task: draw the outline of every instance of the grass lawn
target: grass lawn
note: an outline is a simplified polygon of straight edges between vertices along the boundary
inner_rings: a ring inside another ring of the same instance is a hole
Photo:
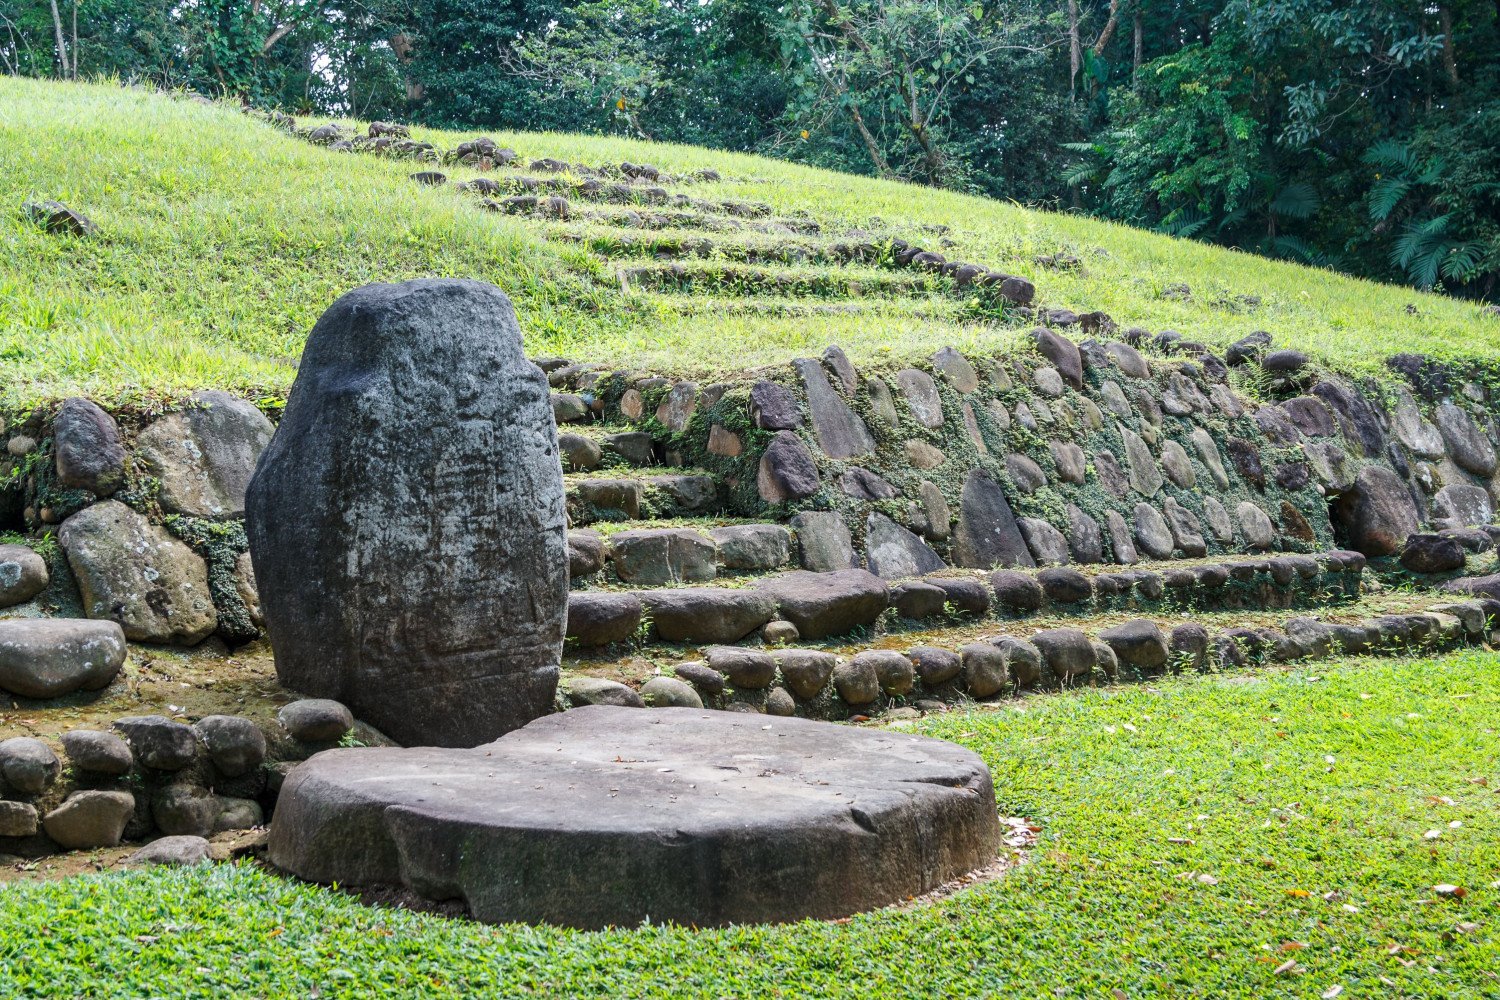
[[[792,309],[782,300],[686,301],[621,291],[615,261],[548,236],[544,224],[482,212],[473,196],[411,183],[412,163],[328,151],[276,131],[233,110],[111,85],[66,84],[0,77],[0,408],[15,408],[81,391],[110,402],[177,396],[207,385],[275,396],[289,387],[306,331],[336,296],[362,283],[422,276],[479,277],[498,283],[516,299],[530,351],[663,372],[704,374],[781,361],[840,342],[858,362],[922,356],[945,344],[993,351],[1015,341],[1017,329],[969,317],[954,301],[854,303],[857,309]],[[863,225],[938,247],[940,238],[922,227],[949,226],[945,254],[1035,278],[1045,305],[1107,312],[1122,326],[1178,329],[1190,337],[1222,346],[1258,328],[1346,367],[1372,369],[1397,350],[1492,359],[1500,349],[1500,323],[1469,303],[1363,281],[1073,216],[1031,211],[999,201],[832,173],[749,156],[610,138],[533,134],[496,134],[527,159],[548,156],[589,164],[649,161],[676,173],[715,167],[724,181],[687,188],[696,198],[764,201],[780,215],[812,214],[830,234]],[[20,218],[19,204],[38,197],[62,200],[94,217],[102,232],[84,241],[50,236]],[[1080,258],[1076,269],[1046,270],[1036,258],[1060,252]],[[450,148],[466,136],[418,129],[416,135]],[[1190,299],[1174,298],[1177,282],[1190,286]],[[473,171],[445,168],[457,180]]]
[[[1030,861],[1002,878],[930,905],[858,916],[846,922],[697,932],[661,927],[603,933],[484,926],[361,906],[342,895],[272,877],[249,866],[95,876],[58,883],[18,883],[0,891],[0,994],[9,997],[860,997],[1497,997],[1500,989],[1500,655],[1466,653],[1434,660],[1368,661],[1032,697],[993,711],[951,714],[914,724],[918,731],[973,746],[993,767],[1003,814],[1031,816],[1043,829]],[[1442,898],[1434,885],[1461,886],[1462,898]]]

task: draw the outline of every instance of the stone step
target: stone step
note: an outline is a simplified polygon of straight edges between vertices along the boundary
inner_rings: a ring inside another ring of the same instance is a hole
[[[879,265],[892,263],[890,251],[891,235],[835,236],[743,232],[731,234],[719,234],[678,230],[654,233],[633,231],[616,227],[592,225],[556,229],[555,238],[580,244],[593,252],[609,258],[642,258],[660,260],[712,259],[759,265],[816,265],[841,266],[850,264]]]
[[[708,646],[699,658],[677,662],[636,686],[590,678],[587,669],[564,678],[563,688],[571,703],[682,705],[685,687],[698,702],[710,708],[836,719],[891,710],[940,709],[956,702],[997,699],[1025,690],[1091,683],[1141,680],[1167,673],[1236,669],[1340,656],[1433,654],[1469,645],[1500,644],[1500,599],[1481,599],[1433,603],[1419,599],[1387,613],[1292,615],[1249,623],[1201,622],[1170,615],[1149,617],[1118,615],[1079,624],[1087,627],[1036,627],[1017,621],[1008,629],[957,628],[920,635],[914,643],[889,636],[843,648]]]
[[[789,298],[922,298],[957,294],[1001,296],[996,285],[966,288],[955,279],[938,274],[914,272],[896,273],[879,267],[819,267],[815,266],[771,267],[715,261],[690,261],[622,267],[619,272],[622,288],[629,292],[644,291],[679,294],[733,296],[772,295]]]
[[[791,531],[781,524],[762,522],[726,523],[719,519],[698,517],[625,522],[623,528],[607,522],[598,530],[583,528],[569,531],[570,571],[573,588],[621,585],[627,587],[658,586],[710,582],[723,577],[739,577],[788,569],[794,554]]]
[[[644,468],[593,473],[571,473],[564,476],[569,519],[573,526],[578,527],[602,521],[621,521],[714,514],[723,510],[718,480],[710,473],[701,470],[659,469]]]
[[[891,582],[863,570],[794,571],[756,579],[749,587],[676,587],[671,589],[574,591],[570,597],[568,636],[577,649],[640,638],[687,643],[735,643],[762,637],[767,629],[782,637],[825,638],[871,628],[878,622],[915,629],[926,623],[966,620],[1078,617],[1117,611],[1279,610],[1323,606],[1359,598],[1365,559],[1361,554],[1336,550],[1312,556],[1248,558],[1112,572],[1097,566],[1091,575],[1070,567],[982,572],[948,571]],[[694,582],[690,567],[710,565],[714,543],[689,529],[671,529],[669,534],[634,536],[632,544],[655,559],[646,565],[659,577],[676,571],[672,584]]]

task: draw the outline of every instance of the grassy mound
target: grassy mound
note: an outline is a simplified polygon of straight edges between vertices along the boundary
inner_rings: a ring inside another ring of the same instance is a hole
[[[502,285],[517,301],[532,352],[675,373],[709,374],[779,361],[838,342],[857,360],[924,355],[944,343],[993,350],[1012,342],[1025,323],[1008,324],[923,295],[798,305],[752,293],[681,298],[623,292],[612,258],[596,253],[601,227],[566,242],[534,222],[479,211],[474,198],[408,181],[413,163],[328,151],[224,108],[108,85],[67,85],[5,77],[0,85],[0,403],[12,407],[80,391],[111,401],[178,395],[207,385],[275,396],[289,387],[305,331],[335,296],[361,283],[428,275],[481,277]],[[1220,346],[1258,328],[1347,367],[1371,366],[1398,349],[1447,356],[1493,357],[1500,344],[1500,322],[1482,317],[1476,306],[1070,216],[1029,211],[1009,204],[702,149],[568,135],[498,134],[526,160],[546,156],[588,164],[645,160],[676,173],[714,167],[724,180],[693,187],[695,197],[764,201],[780,216],[814,217],[830,232],[865,226],[942,246],[946,254],[1035,279],[1045,306],[1106,311],[1122,326],[1170,327]],[[92,216],[103,231],[83,241],[51,236],[20,219],[19,204],[35,197],[61,200]],[[465,136],[417,130],[417,136],[450,148]],[[1079,259],[1076,267],[1054,269],[1036,262],[1056,253]]]
[[[7,997],[261,996],[836,997],[1126,996],[1301,997],[1342,996],[1479,997],[1500,993],[1500,886],[1495,858],[1500,836],[1500,743],[1492,724],[1500,709],[1500,657],[1473,652],[1438,660],[1378,661],[1290,672],[1163,679],[1157,686],[1077,691],[923,721],[915,729],[976,748],[994,769],[1002,813],[1029,816],[1043,828],[1030,860],[999,879],[933,903],[827,923],[700,932],[658,927],[599,933],[479,925],[362,906],[335,892],[286,881],[245,865],[192,872],[144,872],[9,886],[0,897],[0,982]]]

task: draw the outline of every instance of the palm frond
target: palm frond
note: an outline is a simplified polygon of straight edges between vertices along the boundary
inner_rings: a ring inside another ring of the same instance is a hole
[[[1269,207],[1272,212],[1278,215],[1295,219],[1305,219],[1311,217],[1320,207],[1321,201],[1316,191],[1311,185],[1301,182],[1294,182],[1281,189],[1271,201]]]

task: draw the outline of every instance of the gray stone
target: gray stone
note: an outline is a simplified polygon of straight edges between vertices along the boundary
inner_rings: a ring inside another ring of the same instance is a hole
[[[264,735],[256,724],[243,717],[220,715],[211,715],[200,720],[193,726],[215,768],[226,777],[238,777],[249,773],[260,767],[266,757],[267,745]]]
[[[318,698],[297,700],[287,704],[278,711],[277,721],[293,738],[301,742],[310,743],[328,742],[338,740],[354,726],[354,717],[349,707],[336,700]]]
[[[1168,647],[1175,671],[1183,669],[1201,671],[1206,667],[1209,636],[1205,627],[1197,623],[1187,623],[1173,627],[1168,640]]]
[[[1338,493],[1348,489],[1353,483],[1358,471],[1357,463],[1340,447],[1331,441],[1310,441],[1304,444],[1301,452],[1319,483],[1329,492]]]
[[[917,676],[929,691],[959,676],[962,669],[961,660],[958,654],[942,648],[927,646],[917,646],[908,650],[906,655],[913,665]]]
[[[908,464],[918,469],[927,470],[939,467],[946,461],[946,455],[939,449],[926,442],[918,440],[907,440],[903,447]]]
[[[1069,628],[1042,630],[1032,635],[1030,640],[1040,653],[1046,665],[1056,677],[1065,681],[1090,674],[1097,664],[1097,657],[1090,640],[1081,630]]]
[[[1167,476],[1174,484],[1183,489],[1192,489],[1196,487],[1196,475],[1185,450],[1177,441],[1169,440],[1162,446],[1161,465]]]
[[[71,766],[79,771],[106,776],[119,776],[127,774],[134,764],[134,758],[128,743],[113,733],[93,730],[73,730],[61,735],[61,741]]]
[[[756,583],[759,591],[774,599],[779,606],[781,616],[795,624],[803,638],[811,640],[845,634],[857,627],[869,627],[888,605],[888,588],[880,578],[861,569],[827,573],[791,572]]]
[[[264,825],[264,814],[257,802],[249,799],[221,796],[215,796],[215,813],[211,829],[213,833],[250,829]]]
[[[1269,516],[1258,506],[1248,501],[1244,501],[1237,505],[1235,513],[1242,533],[1245,539],[1247,548],[1251,550],[1264,550],[1272,547],[1276,536],[1275,527]]]
[[[927,537],[939,541],[947,539],[951,532],[952,511],[940,490],[931,481],[923,480],[920,484],[918,490],[921,501],[920,531]]]
[[[1234,541],[1234,526],[1229,512],[1217,498],[1211,495],[1203,497],[1204,505],[1204,515],[1214,540],[1226,545]]]
[[[1436,426],[1424,418],[1409,390],[1404,387],[1396,389],[1396,403],[1391,412],[1391,428],[1397,439],[1418,458],[1433,460],[1441,459],[1445,453],[1443,436]]]
[[[1049,450],[1057,469],[1058,478],[1065,482],[1082,485],[1085,481],[1087,462],[1082,448],[1071,442],[1050,441]]]
[[[49,575],[45,560],[33,550],[25,545],[11,544],[0,544],[0,608],[9,607],[29,601],[47,588]]]
[[[211,858],[209,841],[203,837],[191,835],[179,835],[159,838],[127,857],[124,864],[133,867],[166,866],[171,867],[192,867],[209,863]]]
[[[239,553],[236,557],[232,576],[236,593],[243,604],[250,624],[257,632],[265,627],[258,586],[254,576],[252,559],[248,551]]]
[[[589,404],[579,395],[572,393],[562,393],[554,392],[549,395],[550,405],[555,423],[559,425],[583,421],[587,419],[590,412]]]
[[[970,643],[960,649],[964,687],[974,698],[988,698],[1003,691],[1009,684],[1008,658],[1004,652],[992,643]]]
[[[1155,508],[1145,503],[1138,503],[1134,509],[1134,538],[1140,550],[1145,552],[1148,557],[1158,560],[1170,558],[1174,547],[1174,542],[1171,530],[1167,522]]]
[[[658,676],[648,680],[642,685],[639,695],[648,707],[671,707],[703,709],[703,700],[691,684],[674,677]]]
[[[796,535],[800,563],[804,569],[816,572],[829,572],[852,568],[855,564],[851,533],[839,514],[827,511],[813,512],[804,511],[794,516],[789,524]]]
[[[613,680],[586,676],[573,678],[566,683],[566,692],[569,703],[576,708],[593,705],[605,705],[626,708],[644,708],[646,703],[641,694],[625,684]]]
[[[1023,494],[1029,494],[1046,486],[1048,482],[1047,477],[1038,464],[1028,456],[1018,453],[1011,453],[1005,457],[1006,470],[1013,485]]]
[[[796,719],[679,709],[640,713],[597,706],[550,716],[496,742],[470,750],[372,749],[331,751],[297,768],[284,784],[271,834],[270,861],[300,878],[349,886],[403,884],[434,897],[463,898],[472,917],[485,922],[546,922],[582,928],[660,923],[701,926],[835,917],[921,894],[991,860],[1000,841],[991,774],[974,753],[937,740]],[[578,879],[579,858],[589,858],[590,878]],[[701,863],[685,864],[684,844]]]
[[[870,571],[885,579],[896,579],[920,575],[946,568],[942,558],[916,535],[879,513],[871,512],[866,521],[866,556]]]
[[[1421,574],[1444,573],[1462,569],[1466,562],[1465,550],[1456,539],[1437,534],[1413,534],[1406,539],[1400,554],[1400,563],[1406,570]]]
[[[790,692],[780,686],[771,690],[767,696],[765,706],[766,714],[775,717],[791,717],[795,715],[796,709],[796,702]]]
[[[1107,644],[1098,640],[1091,640],[1090,644],[1095,654],[1095,665],[1111,680],[1116,680],[1119,674],[1119,660],[1113,649]]]
[[[848,661],[837,664],[833,673],[832,680],[838,696],[847,703],[854,706],[861,706],[876,702],[882,690],[874,665],[863,653]]]
[[[41,822],[48,836],[65,850],[84,850],[119,845],[125,828],[135,811],[135,798],[130,792],[117,791],[84,790],[71,793],[59,807],[47,813]]]
[[[1007,612],[1013,614],[1027,614],[1035,612],[1040,609],[1043,598],[1043,591],[1041,585],[1032,575],[1013,570],[1000,570],[991,574],[989,580],[996,597],[996,602]]]
[[[1046,521],[1036,518],[1020,518],[1017,522],[1019,530],[1031,553],[1036,565],[1055,565],[1067,563],[1071,557],[1067,539],[1059,530]]]
[[[1007,431],[1011,428],[1012,419],[1009,412],[999,399],[989,401],[984,408],[990,419],[1001,432]]]
[[[85,611],[91,619],[117,621],[130,641],[195,645],[218,627],[218,615],[209,591],[207,565],[188,546],[122,503],[107,499],[70,516],[63,524],[58,538],[78,581]]]
[[[1121,664],[1127,665],[1147,673],[1156,673],[1162,671],[1168,663],[1169,649],[1167,639],[1155,622],[1139,618],[1101,631],[1098,637],[1112,649]]]
[[[934,429],[943,426],[944,416],[936,385],[931,376],[921,370],[908,368],[897,372],[895,376],[897,387],[905,400],[914,420],[923,426]]]
[[[56,780],[61,768],[60,761],[48,746],[40,740],[29,737],[15,737],[0,741],[0,774],[6,786],[15,793],[28,797],[40,795]]]
[[[1119,384],[1111,380],[1105,380],[1100,386],[1098,391],[1104,402],[1106,407],[1112,414],[1121,419],[1128,419],[1133,413],[1133,409]]]
[[[1120,342],[1109,342],[1104,345],[1104,349],[1122,373],[1133,378],[1146,378],[1150,376],[1150,368],[1144,357],[1130,345]]]
[[[1496,474],[1497,458],[1495,448],[1467,412],[1450,401],[1445,401],[1439,404],[1435,412],[1436,424],[1447,447],[1448,453],[1459,467],[1477,476],[1487,478]]]
[[[1122,515],[1112,510],[1105,513],[1106,528],[1110,536],[1111,546],[1115,562],[1122,565],[1129,565],[1139,561],[1132,531],[1128,523]]]
[[[591,531],[569,531],[567,537],[569,575],[571,581],[595,574],[603,569],[605,561],[605,547],[602,537]]]
[[[0,622],[0,689],[22,697],[43,699],[58,697],[79,690],[97,690],[108,686],[118,673],[126,658],[126,638],[117,623],[40,618],[36,619],[7,619]]]
[[[656,419],[672,433],[677,434],[685,431],[698,405],[698,386],[689,380],[675,384],[664,398],[656,412]]]
[[[822,362],[826,370],[838,379],[846,393],[854,394],[859,382],[858,373],[850,360],[842,349],[835,345],[831,345],[824,350],[822,357]]]
[[[363,287],[341,297],[321,317],[308,339],[280,426],[249,487],[246,524],[279,679],[285,687],[346,702],[357,714],[402,744],[476,745],[550,710],[558,679],[568,593],[564,494],[545,376],[525,358],[512,304],[498,288],[472,280],[423,280]]]
[[[869,401],[870,409],[874,416],[892,427],[900,421],[892,392],[886,382],[878,378],[869,378],[864,383],[864,388]]]
[[[933,367],[942,373],[956,392],[965,394],[977,391],[981,385],[978,374],[971,363],[953,347],[944,347],[935,353],[932,358]]]
[[[768,645],[784,644],[794,642],[800,638],[800,634],[795,625],[790,622],[778,619],[767,622],[761,629],[762,641]]]
[[[218,799],[208,789],[189,784],[174,784],[158,790],[151,798],[151,816],[157,828],[166,835],[207,837],[214,833],[220,807]]]
[[[1177,502],[1175,498],[1167,497],[1163,505],[1163,510],[1176,548],[1181,549],[1187,558],[1197,558],[1206,554],[1206,544],[1202,534],[1202,528],[1197,516]]]
[[[1102,563],[1104,557],[1102,536],[1098,523],[1075,505],[1070,503],[1066,508],[1069,523],[1067,537],[1069,551],[1074,562],[1086,564]]]
[[[168,772],[180,771],[192,765],[196,760],[198,746],[196,736],[191,727],[159,715],[150,715],[117,719],[112,727],[120,732],[129,744],[135,760],[145,767]]]
[[[999,566],[1031,566],[1035,563],[1003,490],[981,469],[970,470],[964,484],[959,517],[950,552],[954,566],[987,569]]]
[[[901,617],[911,620],[925,620],[942,616],[947,602],[947,593],[941,588],[932,583],[920,580],[908,580],[891,588],[890,601],[891,607],[896,609]]]
[[[85,398],[73,397],[63,401],[53,422],[56,473],[61,484],[67,488],[84,490],[100,497],[110,497],[124,482],[126,453],[115,421],[97,405]]]
[[[692,685],[694,689],[709,697],[716,697],[724,692],[725,686],[724,676],[718,671],[700,662],[687,662],[676,664],[673,668],[674,674]]]
[[[647,432],[633,431],[607,435],[600,439],[601,449],[619,457],[632,466],[649,466],[655,464],[656,460],[654,441]],[[563,437],[573,435],[559,435],[560,446]]]
[[[787,687],[799,697],[809,699],[816,697],[828,684],[836,665],[836,658],[833,654],[820,651],[793,649],[789,650],[778,650],[774,655],[775,662]]]
[[[1161,473],[1149,448],[1139,435],[1128,428],[1121,427],[1120,431],[1125,447],[1130,486],[1137,492],[1148,497],[1156,495],[1163,485]]]
[[[247,488],[260,456],[272,439],[274,426],[253,404],[224,392],[213,390],[193,394],[186,409],[164,416],[147,427],[137,438],[137,456],[144,470],[160,482],[158,500],[166,512],[213,519],[237,518],[244,515]]]
[[[657,586],[710,581],[717,576],[716,546],[713,540],[692,529],[640,529],[618,532],[610,539],[611,559],[615,572],[624,583],[647,586]]]
[[[1053,398],[1061,397],[1067,391],[1062,377],[1055,368],[1043,366],[1037,369],[1032,376],[1032,381],[1038,392],[1045,396]]]
[[[768,595],[754,590],[737,590],[709,587],[695,587],[649,591],[640,595],[656,637],[669,642],[698,643],[740,641],[763,626],[776,615],[776,601]]]
[[[903,696],[911,692],[915,683],[915,668],[912,662],[906,655],[894,650],[866,650],[855,655],[854,660],[869,667],[873,671],[880,691],[892,696]]]
[[[1408,537],[1419,529],[1419,516],[1414,502],[1401,480],[1390,470],[1380,466],[1367,465],[1360,471],[1352,488],[1338,498],[1330,507],[1330,517],[1342,543],[1368,556],[1384,556],[1396,552]]]
[[[803,382],[814,433],[821,450],[831,458],[840,459],[853,458],[874,452],[874,441],[864,423],[833,388],[822,365],[813,359],[800,359],[791,363]]]
[[[1009,636],[999,636],[991,642],[1004,656],[1009,676],[1013,682],[1022,687],[1033,687],[1041,681],[1043,674],[1041,651],[1033,644],[1027,640]]]
[[[892,499],[898,495],[898,491],[878,475],[860,467],[850,467],[839,478],[840,489],[846,494],[858,500],[873,501]]]
[[[595,647],[623,641],[635,635],[642,616],[642,605],[638,595],[630,593],[594,592],[574,592],[569,594],[565,633],[568,638],[585,647]]]
[[[725,526],[712,529],[709,533],[717,546],[719,562],[724,568],[751,572],[778,569],[790,561],[790,535],[785,527],[775,524],[753,524]]]
[[[779,431],[775,436],[762,455],[758,468],[757,485],[761,498],[772,505],[806,498],[817,492],[821,484],[821,478],[811,453],[796,434],[790,431]]]
[[[1322,400],[1314,396],[1299,396],[1285,401],[1279,405],[1291,422],[1302,434],[1311,437],[1326,437],[1334,435],[1337,429],[1331,412]]]
[[[1046,328],[1038,327],[1031,334],[1036,350],[1053,363],[1066,381],[1076,390],[1082,390],[1083,386],[1082,376],[1083,370],[1081,354],[1076,344],[1064,337]]]
[[[789,390],[774,382],[763,380],[752,385],[750,397],[751,415],[757,427],[770,431],[794,430],[802,425],[803,416],[795,398]]]
[[[34,835],[39,827],[39,815],[34,805],[15,801],[5,800],[0,802],[0,838],[11,837],[28,837]]]
[[[1447,520],[1453,528],[1490,524],[1494,518],[1493,502],[1488,492],[1482,488],[1465,484],[1451,484],[1439,490],[1433,498],[1433,518]]]
[[[599,443],[590,438],[577,434],[568,433],[558,435],[558,450],[565,468],[572,471],[583,471],[593,469],[599,466],[603,459],[603,451]]]
[[[1089,578],[1076,570],[1062,567],[1053,567],[1039,571],[1037,575],[1037,582],[1042,588],[1044,594],[1049,602],[1056,605],[1068,605],[1082,603],[1092,600],[1093,588]]]

